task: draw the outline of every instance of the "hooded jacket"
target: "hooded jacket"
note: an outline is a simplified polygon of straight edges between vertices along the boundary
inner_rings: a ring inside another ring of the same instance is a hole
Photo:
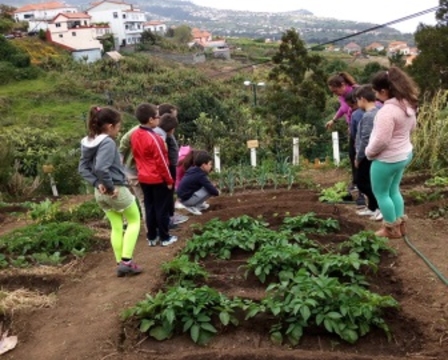
[[[166,146],[161,136],[157,135],[153,130],[143,126],[141,126],[131,134],[131,146],[136,164],[139,182],[145,184],[160,184],[165,183],[171,186],[174,182],[170,174],[169,168],[169,164]]]
[[[81,156],[78,170],[81,176],[93,186],[97,188],[100,183],[104,185],[109,193],[113,192],[116,185],[126,185],[126,178],[117,147],[114,140],[107,135],[102,134],[92,138],[86,137],[81,140]]]
[[[366,155],[369,160],[377,160],[388,163],[393,163],[406,160],[413,149],[410,137],[412,132],[416,126],[416,115],[415,111],[406,100],[398,101],[395,97],[386,101],[383,106],[378,112],[374,120],[373,128],[368,145],[365,151]]]
[[[203,188],[212,196],[218,196],[219,192],[216,188],[210,181],[206,172],[199,167],[193,166],[186,171],[185,175],[179,185],[177,190],[177,194],[181,201],[186,201],[191,198],[195,192]]]

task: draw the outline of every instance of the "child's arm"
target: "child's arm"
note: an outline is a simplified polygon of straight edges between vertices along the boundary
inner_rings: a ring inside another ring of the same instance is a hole
[[[94,188],[98,187],[98,178],[93,174],[93,170],[91,167],[91,160],[84,157],[83,152],[80,153],[82,153],[78,167],[78,171],[82,178],[92,185]]]
[[[116,146],[114,141],[110,138],[106,138],[106,139],[102,141],[98,148],[96,156],[95,166],[94,171],[98,178],[98,183],[103,185],[106,189],[108,193],[113,193],[115,189],[113,181],[109,170],[114,161],[116,154]]]
[[[202,187],[204,187],[210,195],[215,196],[219,196],[219,191],[211,182],[205,172],[200,178],[199,181]]]
[[[154,143],[154,149],[155,147],[154,155],[157,168],[162,177],[164,181],[167,185],[173,185],[174,182],[172,178],[169,170],[169,166],[166,146],[162,138],[157,135],[149,134],[153,137]]]
[[[392,137],[394,126],[393,112],[389,111],[386,104],[377,114],[374,123],[373,129],[368,145],[365,150],[366,156],[370,159],[376,158],[382,151],[386,149],[390,142]]]

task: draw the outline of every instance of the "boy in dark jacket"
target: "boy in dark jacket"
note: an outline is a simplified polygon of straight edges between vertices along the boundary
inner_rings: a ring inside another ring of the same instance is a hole
[[[219,190],[212,184],[208,178],[208,175],[211,170],[213,165],[211,156],[206,151],[199,151],[195,156],[194,161],[194,165],[188,169],[180,183],[177,190],[177,194],[182,204],[185,206],[186,210],[195,215],[202,215],[201,210],[205,210],[210,206],[205,201],[212,196],[219,196]]]

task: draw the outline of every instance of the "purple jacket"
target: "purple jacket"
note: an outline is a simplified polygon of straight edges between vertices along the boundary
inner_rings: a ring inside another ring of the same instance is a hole
[[[336,120],[340,118],[344,115],[348,124],[350,123],[350,121],[352,110],[350,106],[346,103],[345,99],[345,95],[352,91],[354,87],[352,86],[347,85],[346,87],[346,91],[343,95],[338,97],[339,102],[340,106],[335,116]]]

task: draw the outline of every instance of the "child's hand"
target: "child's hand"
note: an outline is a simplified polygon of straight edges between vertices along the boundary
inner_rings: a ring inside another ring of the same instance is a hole
[[[101,194],[105,194],[107,193],[107,189],[106,188],[103,184],[99,184],[98,187],[98,189]]]
[[[111,195],[112,198],[117,198],[119,194],[119,188],[114,188],[114,189]]]
[[[173,188],[173,185],[171,184],[166,186],[168,187],[167,188],[170,190],[174,189]]]

